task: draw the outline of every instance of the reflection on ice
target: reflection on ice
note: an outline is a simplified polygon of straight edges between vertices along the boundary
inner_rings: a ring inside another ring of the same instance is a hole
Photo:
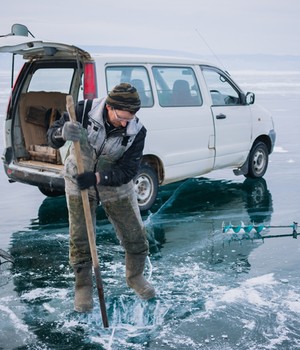
[[[280,283],[273,274],[262,275],[261,279],[251,276],[252,269],[251,252],[262,245],[262,241],[225,241],[221,223],[227,220],[233,223],[245,222],[270,223],[273,210],[271,194],[267,188],[265,180],[237,182],[214,180],[202,178],[186,181],[163,188],[152,212],[143,213],[148,232],[151,248],[151,265],[147,266],[146,276],[150,276],[157,291],[157,298],[149,302],[140,301],[125,284],[124,254],[101,208],[97,211],[97,226],[96,239],[100,261],[110,329],[103,329],[99,304],[95,291],[94,299],[95,305],[92,313],[83,315],[72,312],[74,277],[68,265],[68,223],[64,198],[48,198],[42,203],[37,217],[26,232],[13,233],[10,252],[15,257],[15,264],[10,271],[13,278],[14,288],[22,305],[22,312],[18,320],[27,327],[28,333],[33,332],[36,338],[24,336],[25,349],[55,349],[60,343],[75,349],[172,349],[234,349],[237,343],[240,349],[255,349],[254,344],[261,343],[270,344],[269,334],[277,335],[277,327],[286,327],[286,338],[298,322],[294,314],[286,317],[286,321],[276,319],[281,307],[297,308],[299,294],[297,290],[291,290],[294,296],[289,304],[284,291],[288,283]],[[9,306],[0,295],[0,305],[2,311]],[[17,305],[14,300],[10,302],[12,312],[16,314]],[[261,326],[268,323],[268,332]],[[256,334],[253,341],[253,328]],[[234,329],[229,328],[234,324]]]

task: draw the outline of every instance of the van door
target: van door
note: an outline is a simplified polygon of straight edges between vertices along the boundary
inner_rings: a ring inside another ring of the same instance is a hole
[[[89,53],[79,48],[74,46],[61,43],[51,42],[40,40],[39,39],[12,35],[14,36],[8,36],[0,37],[0,52],[5,53],[10,53],[22,55],[25,59],[36,58],[40,58],[48,56],[50,57],[61,54],[65,56],[73,57],[77,54],[88,59],[92,59]]]
[[[164,66],[153,66],[152,70],[155,83],[158,101],[160,107],[157,111],[157,123],[152,124],[149,134],[149,145],[153,151],[162,154],[165,165],[166,178],[173,179],[187,178],[187,174],[194,176],[209,172],[213,168],[215,152],[214,147],[214,129],[212,115],[209,106],[203,102],[202,94],[193,69],[186,66]]]
[[[215,128],[215,138],[216,156],[214,169],[222,168],[228,166],[237,166],[243,164],[246,159],[252,144],[252,120],[250,107],[246,105],[243,93],[228,76],[227,74],[216,68],[207,66],[201,66],[202,70],[211,98],[212,103],[211,108],[214,120]]]
[[[40,40],[38,39],[15,35],[10,35],[6,36],[0,37],[0,53],[12,53],[12,77],[11,81],[13,84],[14,78],[14,63],[15,55],[23,56],[24,62],[29,61],[35,60],[37,61],[45,59],[52,60],[52,67],[55,68],[56,66],[55,59],[64,59],[74,61],[78,64],[81,62],[88,62],[92,60],[89,53],[74,46],[61,43],[51,42]],[[78,95],[78,91],[76,91],[76,95]]]
[[[162,163],[164,171],[164,184],[185,178],[199,175],[211,171],[214,163],[214,126],[210,106],[203,103],[202,95],[193,68],[185,66],[159,65],[150,66],[150,65],[115,64],[107,66],[105,71],[108,91],[115,85],[121,82],[129,82],[136,87],[140,95],[142,110],[137,113],[147,130],[147,134],[144,152],[144,157],[150,156],[155,157]],[[151,73],[148,69],[152,69],[153,79],[150,79]]]

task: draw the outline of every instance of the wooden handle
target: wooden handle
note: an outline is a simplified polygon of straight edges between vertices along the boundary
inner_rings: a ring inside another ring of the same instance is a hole
[[[81,156],[80,143],[81,142],[78,141],[74,142],[75,154],[75,156],[77,164],[78,174],[82,174],[84,172],[84,168]],[[76,122],[76,117],[74,105],[73,98],[71,95],[67,95],[66,98],[66,105],[69,116],[71,121]]]
[[[81,190],[82,201],[83,203],[84,213],[87,229],[89,243],[94,271],[98,293],[103,324],[105,328],[109,327],[104,298],[103,286],[97,253],[95,240],[95,236],[88,195],[88,189],[84,190]],[[77,164],[78,174],[84,173],[84,167],[81,155],[80,141],[74,142],[75,156]],[[73,98],[71,95],[67,95],[66,100],[66,107],[70,117],[70,120],[76,121],[76,117]]]

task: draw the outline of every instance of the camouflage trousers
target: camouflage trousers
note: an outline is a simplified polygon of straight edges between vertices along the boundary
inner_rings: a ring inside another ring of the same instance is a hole
[[[102,204],[108,218],[114,228],[121,245],[124,247],[126,253],[148,255],[149,247],[145,229],[138,206],[135,192],[132,188],[125,197],[124,194],[120,199],[111,201],[107,200]],[[69,256],[71,266],[91,264],[91,257],[87,232],[81,196],[79,190],[77,195],[73,187],[73,191],[66,191],[67,202],[69,213],[69,220],[70,242]],[[97,201],[92,190],[89,197],[92,218],[95,229],[96,223],[96,217]],[[67,189],[76,185],[68,183]],[[100,196],[101,199],[101,191]]]

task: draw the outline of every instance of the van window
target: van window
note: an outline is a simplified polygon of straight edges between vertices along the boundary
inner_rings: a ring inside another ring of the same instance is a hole
[[[159,103],[162,107],[185,106],[198,106],[202,105],[202,99],[198,84],[194,73],[193,69],[189,67],[154,67],[152,68],[158,95]]]
[[[202,67],[203,74],[207,85],[210,92],[213,105],[240,105],[241,101],[240,96],[237,90],[229,80],[222,72],[217,70],[213,68],[206,67]]]
[[[54,91],[58,91],[64,93],[69,93],[72,80],[74,73],[74,68],[42,68],[44,69],[39,69],[35,71],[31,79],[28,89],[28,91],[48,91],[46,92]]]
[[[141,101],[141,107],[149,107],[153,106],[153,95],[149,79],[148,73],[145,67],[139,66],[115,66],[111,67],[106,67],[107,92],[112,91],[113,87],[122,82],[126,82],[132,84],[137,90],[139,94]]]

